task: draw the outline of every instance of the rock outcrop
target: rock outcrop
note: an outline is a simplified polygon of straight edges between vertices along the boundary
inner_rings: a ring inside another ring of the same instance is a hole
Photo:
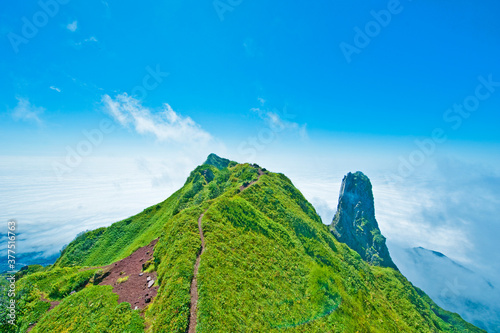
[[[374,202],[371,183],[368,177],[360,171],[346,175],[342,182],[339,198],[338,208],[330,228],[332,232],[339,241],[345,243],[352,249],[359,253],[362,258],[370,264],[397,269],[391,258],[387,248],[385,238],[381,233],[375,218]]]

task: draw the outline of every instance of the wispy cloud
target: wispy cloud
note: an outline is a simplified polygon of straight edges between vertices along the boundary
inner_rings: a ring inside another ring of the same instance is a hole
[[[117,121],[124,127],[133,128],[138,134],[152,134],[160,141],[170,141],[182,143],[206,143],[212,139],[212,136],[201,128],[198,124],[189,117],[182,116],[174,111],[171,106],[165,103],[160,112],[154,112],[149,108],[142,106],[139,100],[125,94],[120,94],[113,99],[108,95],[104,95],[102,99],[105,106],[105,110]]]
[[[88,38],[86,38],[82,40],[77,42],[73,41],[70,41],[70,44],[74,46],[76,48],[80,48],[85,45],[91,43],[97,43],[98,41],[98,40],[95,36],[91,36]]]
[[[475,246],[469,254],[475,265],[483,265],[485,269],[495,271],[490,275],[497,275],[500,270],[500,266],[497,262],[496,255],[500,250],[499,243],[490,235],[500,233],[500,220],[498,216],[498,208],[500,204],[499,190],[500,186],[500,174],[480,165],[453,159],[441,159],[436,163],[435,172],[442,180],[429,186],[429,193],[432,193],[432,199],[421,213],[422,219],[433,220],[435,224],[447,226],[454,229],[460,228],[465,231],[468,237]]]
[[[445,257],[439,256],[428,250],[419,248],[399,249],[391,252],[391,256],[401,271],[413,284],[422,289],[439,305],[445,309],[459,314],[467,321],[490,332],[498,332],[494,329],[500,327],[500,290],[489,281],[479,274]]]
[[[397,246],[402,248],[419,246],[441,252],[462,264],[470,265],[475,270],[490,278],[499,276],[500,266],[495,256],[500,250],[499,244],[493,235],[500,233],[500,224],[498,216],[500,180],[500,175],[495,169],[457,159],[444,158],[429,161],[428,168],[420,170],[420,177],[409,177],[403,184],[389,186],[377,183],[378,192],[375,196],[377,215],[383,234],[387,237],[390,251]]]
[[[54,86],[52,86],[48,87],[52,90],[54,90],[58,92],[62,92],[60,91],[62,90]]]
[[[86,39],[84,39],[84,42],[98,42],[97,38],[93,36],[90,37]]]
[[[66,26],[66,28],[72,32],[75,32],[77,30],[78,26],[78,22],[76,20]]]
[[[301,124],[287,120],[287,118],[292,118],[295,116],[288,114],[286,107],[281,112],[276,109],[270,110],[259,107],[260,108],[252,108],[251,111],[256,112],[260,118],[264,120],[267,126],[268,126],[273,130],[279,132],[286,130],[291,131],[298,133],[301,138],[304,139],[308,138],[307,129],[307,124]],[[265,100],[259,98],[259,102],[264,105]]]
[[[13,109],[12,114],[13,119],[37,123],[38,125],[42,125],[42,121],[39,116],[45,111],[45,108],[36,106],[31,104],[28,99],[17,97],[18,102],[17,106]]]

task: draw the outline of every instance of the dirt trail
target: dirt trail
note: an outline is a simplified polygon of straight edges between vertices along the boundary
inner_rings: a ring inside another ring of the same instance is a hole
[[[194,270],[193,278],[190,289],[191,301],[190,313],[188,333],[196,333],[197,315],[198,290],[197,278],[199,267],[201,259],[201,255],[202,255],[205,249],[205,242],[201,223],[204,213],[202,213],[198,219],[198,225],[199,233],[201,241],[202,248],[196,259]]]
[[[52,310],[53,309],[58,305],[60,304],[60,301],[51,301],[47,299],[42,295],[41,298],[42,301],[46,302],[50,302],[50,306],[47,312]],[[26,331],[26,333],[30,332],[36,325],[36,323],[34,323],[28,327]]]
[[[262,169],[259,168],[258,171],[258,176],[257,180],[256,180],[249,182],[245,187],[244,185],[240,186],[240,191],[242,191],[246,189],[252,185],[257,182],[264,173],[262,170]]]
[[[191,301],[190,310],[188,333],[196,333],[197,315],[197,303],[199,298],[198,293],[198,285],[197,280],[199,267],[201,259],[201,255],[204,253],[205,247],[205,241],[202,226],[202,219],[205,213],[202,213],[198,219],[198,225],[199,233],[201,241],[201,251],[197,256],[194,268],[193,278],[191,283],[190,292]],[[264,173],[259,167],[258,172],[258,179],[247,184],[247,186],[241,186],[240,191],[244,190],[252,185],[257,182]]]
[[[53,309],[58,305],[59,305],[60,301],[51,301],[47,299],[43,296],[42,295],[41,300],[45,302],[50,302],[51,305],[50,306],[48,310],[46,311],[49,311]]]

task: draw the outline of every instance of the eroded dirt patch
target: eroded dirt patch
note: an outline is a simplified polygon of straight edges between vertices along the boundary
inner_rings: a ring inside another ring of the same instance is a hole
[[[131,304],[132,309],[144,309],[158,293],[158,287],[153,285],[157,278],[157,272],[143,273],[143,265],[147,265],[148,261],[153,260],[153,251],[158,239],[156,239],[148,245],[137,250],[129,256],[117,262],[102,268],[109,273],[98,285],[109,285],[113,287],[113,292],[119,295],[118,303],[127,302]]]

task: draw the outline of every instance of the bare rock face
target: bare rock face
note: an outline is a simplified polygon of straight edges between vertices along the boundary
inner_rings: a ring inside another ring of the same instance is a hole
[[[330,228],[332,232],[339,241],[344,243],[354,250],[366,261],[373,265],[375,265],[397,269],[391,258],[386,245],[386,239],[381,233],[375,218],[374,202],[371,183],[368,177],[359,171],[355,173],[350,173],[344,177],[341,187],[337,211]]]

